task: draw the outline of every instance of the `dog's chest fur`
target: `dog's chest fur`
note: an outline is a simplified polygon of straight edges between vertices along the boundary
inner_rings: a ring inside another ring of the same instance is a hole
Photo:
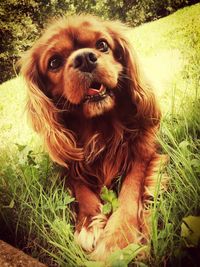
[[[76,132],[77,143],[79,147],[83,148],[84,154],[84,160],[80,162],[71,162],[70,167],[70,176],[74,178],[80,179],[80,178],[92,186],[100,188],[104,185],[108,186],[112,183],[113,179],[124,174],[129,168],[134,156],[134,142],[139,132],[139,131],[132,119],[132,125],[126,116],[123,121],[119,119],[119,115],[117,116],[113,113],[111,113],[100,117],[92,119],[84,119],[74,114],[67,118],[70,120],[70,125],[73,131]]]

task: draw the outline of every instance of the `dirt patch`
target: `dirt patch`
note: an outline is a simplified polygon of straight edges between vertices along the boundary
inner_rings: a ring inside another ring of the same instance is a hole
[[[1,240],[0,241],[0,266],[3,267],[48,267],[35,259],[34,259],[23,252],[15,248]]]

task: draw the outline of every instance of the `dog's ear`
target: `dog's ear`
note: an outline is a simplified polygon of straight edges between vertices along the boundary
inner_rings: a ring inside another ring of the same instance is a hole
[[[107,21],[106,24],[107,28],[113,39],[115,43],[116,48],[116,55],[117,59],[121,62],[124,67],[124,71],[123,75],[126,85],[130,89],[131,95],[133,102],[136,105],[137,111],[136,117],[148,125],[158,125],[160,118],[160,110],[156,100],[156,98],[152,89],[146,78],[142,72],[140,66],[138,59],[133,47],[132,42],[129,41],[130,37],[127,37],[131,34],[131,30],[127,27],[119,22],[111,22]]]
[[[46,96],[44,92],[45,88],[45,84],[42,79],[38,69],[38,64],[37,55],[33,49],[24,54],[19,63],[21,67],[21,72],[26,82],[28,91],[27,108],[28,114],[32,123],[34,130],[42,135],[52,160],[63,166],[68,167],[67,162],[71,160],[77,161],[82,160],[83,156],[82,150],[77,147],[75,137],[73,133],[62,126],[59,122],[59,111],[54,105],[50,98]]]

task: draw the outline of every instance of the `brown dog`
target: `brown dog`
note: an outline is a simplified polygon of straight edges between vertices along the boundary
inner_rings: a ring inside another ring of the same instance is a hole
[[[122,248],[133,242],[140,242],[148,237],[148,228],[144,214],[144,203],[153,182],[153,177],[161,157],[156,153],[155,134],[159,125],[160,111],[155,99],[154,93],[141,74],[137,60],[132,47],[127,38],[126,33],[130,30],[119,22],[103,21],[97,17],[83,15],[60,19],[48,28],[43,35],[25,55],[22,59],[22,73],[26,80],[28,88],[28,110],[35,130],[42,135],[51,157],[54,161],[68,169],[70,183],[79,206],[75,234],[77,240],[84,249],[93,253],[95,259],[105,259],[109,253],[118,248]],[[103,186],[110,187],[115,178],[120,175],[124,177],[119,198],[119,208],[108,218],[101,213],[102,202],[99,195]]]

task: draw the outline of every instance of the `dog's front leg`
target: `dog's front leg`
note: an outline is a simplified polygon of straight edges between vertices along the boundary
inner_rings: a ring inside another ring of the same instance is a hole
[[[107,219],[101,212],[101,204],[100,200],[96,194],[88,187],[84,183],[80,181],[80,182],[76,181],[73,186],[74,188],[75,197],[78,203],[78,212],[77,217],[75,237],[77,242],[87,251],[92,251],[96,245],[97,241],[101,234],[106,223]]]
[[[143,184],[148,163],[137,161],[132,163],[131,169],[125,178],[120,192],[119,199],[119,208],[113,213],[109,219],[101,237],[98,242],[95,250],[92,254],[92,258],[99,260],[105,260],[109,254],[117,249],[124,248],[130,243],[140,243],[143,238],[143,234],[141,233],[142,225],[141,218],[142,206]]]

